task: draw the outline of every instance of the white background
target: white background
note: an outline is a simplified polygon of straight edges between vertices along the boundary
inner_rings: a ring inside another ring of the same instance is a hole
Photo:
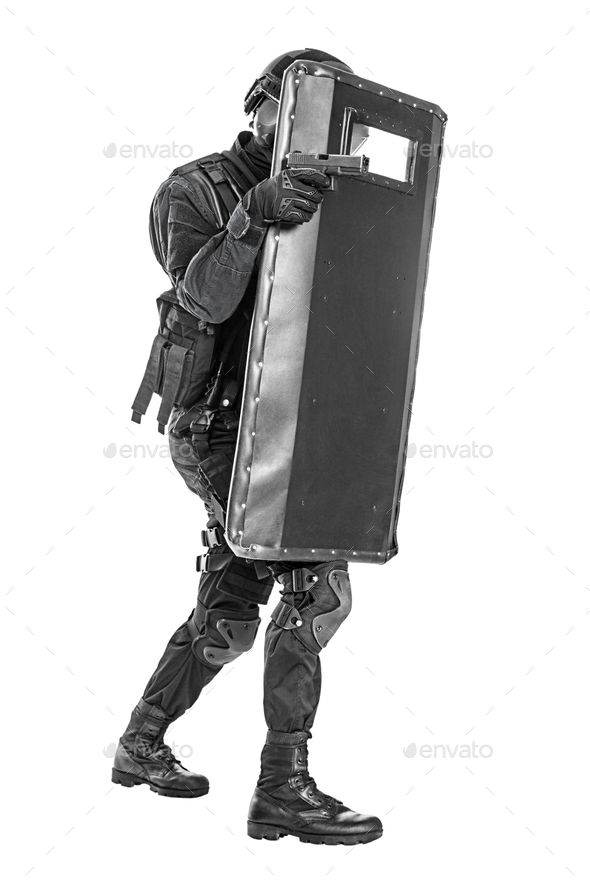
[[[588,201],[588,4],[567,0],[551,7],[530,2],[389,4],[337,2],[247,4],[243,3],[13,2],[2,11],[4,292],[2,366],[5,513],[2,706],[5,722],[3,789],[10,824],[4,881],[37,883],[205,881],[357,882],[556,883],[588,880],[589,783],[587,506]],[[187,804],[110,784],[111,752],[169,636],[188,615],[196,597],[194,559],[203,513],[160,450],[123,458],[122,444],[159,446],[153,410],[140,428],[128,422],[157,321],[154,299],[168,284],[150,251],[146,222],[152,194],[180,159],[104,157],[108,144],[190,145],[193,157],[229,147],[243,123],[242,96],[266,62],[284,50],[317,45],[349,62],[363,76],[439,104],[450,117],[438,200],[411,437],[419,451],[408,462],[399,529],[400,555],[384,567],[353,566],[354,611],[324,655],[324,693],[311,744],[311,768],[321,788],[384,820],[384,838],[368,846],[334,848],[248,840],[244,828],[265,731],[261,703],[262,643],[222,675],[170,735],[191,766],[211,779],[210,795]],[[454,745],[491,744],[492,758],[405,758],[401,749],[411,743]],[[421,445],[493,447],[492,457],[426,456]],[[473,142],[492,147],[492,157],[461,156]]]

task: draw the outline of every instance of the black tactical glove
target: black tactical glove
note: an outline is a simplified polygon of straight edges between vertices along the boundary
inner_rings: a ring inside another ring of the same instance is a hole
[[[323,189],[330,187],[330,176],[310,168],[287,169],[255,186],[243,197],[243,207],[254,221],[278,221],[299,224],[309,221],[322,201],[324,196],[318,188]]]

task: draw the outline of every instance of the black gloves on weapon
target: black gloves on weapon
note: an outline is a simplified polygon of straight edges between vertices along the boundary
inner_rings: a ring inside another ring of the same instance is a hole
[[[321,190],[330,187],[330,177],[313,169],[301,168],[297,169],[287,169],[255,186],[243,197],[243,207],[254,221],[278,221],[299,224],[309,221],[324,198]]]

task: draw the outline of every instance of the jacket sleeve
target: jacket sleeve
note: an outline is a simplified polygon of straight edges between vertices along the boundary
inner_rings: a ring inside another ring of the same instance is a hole
[[[240,303],[252,274],[256,258],[268,226],[256,226],[239,202],[225,228],[220,229],[211,203],[205,190],[194,189],[179,177],[164,183],[155,196],[152,206],[150,233],[155,254],[172,282],[181,305],[192,314],[211,323],[221,323],[232,315]]]

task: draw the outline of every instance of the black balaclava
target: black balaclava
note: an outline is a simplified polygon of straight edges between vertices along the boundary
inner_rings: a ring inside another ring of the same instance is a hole
[[[270,176],[273,153],[273,147],[257,142],[253,137],[251,132],[246,132],[249,137],[241,152],[245,155],[244,160],[253,170],[257,175],[265,178]]]

